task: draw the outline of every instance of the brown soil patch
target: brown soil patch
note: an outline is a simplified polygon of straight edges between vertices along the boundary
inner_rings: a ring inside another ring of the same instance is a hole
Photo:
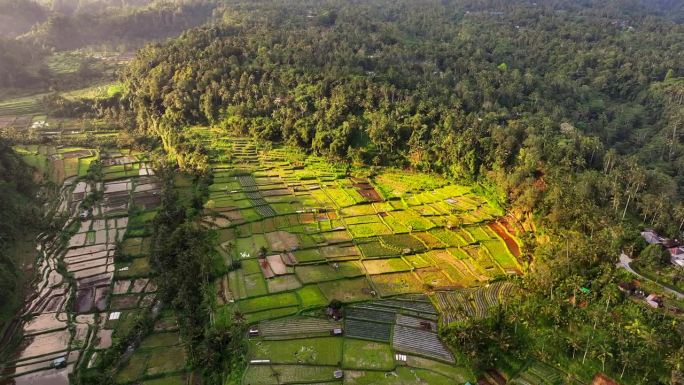
[[[268,261],[265,259],[259,259],[259,265],[263,274],[264,277],[268,279],[274,277],[275,273],[272,271]]]
[[[113,296],[111,302],[111,310],[122,310],[136,308],[139,300],[139,296],[135,295],[126,295],[122,296]]]
[[[281,256],[286,265],[292,266],[297,264],[297,261],[293,253],[283,253],[285,254],[281,254]]]
[[[296,235],[285,231],[276,231],[265,234],[266,237],[270,245],[272,250],[277,251],[288,251],[295,250],[298,246],[298,239]]]
[[[127,293],[131,283],[131,281],[125,280],[114,281],[113,293],[116,294],[123,294]]]
[[[517,258],[521,255],[521,252],[519,246],[516,241],[512,238],[502,225],[497,222],[491,223],[488,226],[502,238],[513,255]]]
[[[262,196],[266,197],[269,196],[276,196],[291,195],[291,191],[290,190],[285,188],[286,189],[275,189],[263,191],[261,191]]]
[[[65,159],[78,158],[91,156],[92,155],[90,151],[86,150],[76,150],[78,151],[74,151],[63,153],[62,156]]]
[[[275,255],[271,255],[266,257],[271,269],[275,275],[282,275],[287,274],[287,269],[285,264],[280,254]]]
[[[358,189],[357,191],[365,198],[371,202],[381,202],[382,200],[379,194],[375,189],[371,187],[372,188],[366,189]]]

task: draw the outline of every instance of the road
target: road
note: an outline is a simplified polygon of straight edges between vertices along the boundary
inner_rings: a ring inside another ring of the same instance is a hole
[[[684,294],[665,286],[661,285],[661,284],[650,279],[638,273],[631,268],[630,264],[633,260],[623,252],[620,256],[620,261],[621,262],[617,263],[618,268],[623,268],[640,278],[644,280],[649,281],[661,287],[665,291],[676,296],[679,299],[684,299]]]

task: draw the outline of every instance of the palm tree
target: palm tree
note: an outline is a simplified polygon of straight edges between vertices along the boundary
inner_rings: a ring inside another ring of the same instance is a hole
[[[678,350],[672,353],[666,358],[666,362],[671,369],[671,385],[680,385],[684,384],[684,347],[680,347]]]
[[[611,282],[604,286],[602,295],[606,303],[605,313],[607,313],[610,305],[617,302],[621,295],[617,285]]]

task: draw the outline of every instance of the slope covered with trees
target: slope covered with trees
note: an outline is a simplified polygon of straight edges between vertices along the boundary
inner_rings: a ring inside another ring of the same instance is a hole
[[[187,29],[206,23],[217,3],[209,0],[197,0],[179,3],[167,2],[152,2],[146,6],[123,5],[116,7],[83,7],[68,13],[56,12],[51,13],[45,22],[35,25],[31,31],[21,37],[38,44],[60,50],[68,50],[95,44],[140,44],[146,41],[174,36]]]
[[[23,163],[6,142],[0,139],[0,198],[0,250],[0,329],[8,318],[12,316],[21,300],[19,283],[24,279],[22,269],[13,258],[11,250],[16,241],[26,229],[37,224],[31,222],[32,218],[36,214],[34,206],[31,202],[35,193],[35,188],[31,179],[32,171]]]

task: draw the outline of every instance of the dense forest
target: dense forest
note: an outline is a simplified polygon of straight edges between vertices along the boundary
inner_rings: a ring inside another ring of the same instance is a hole
[[[0,195],[3,199],[0,199],[0,326],[4,326],[4,322],[12,316],[17,307],[21,302],[21,289],[18,285],[23,279],[22,267],[18,265],[13,257],[12,249],[20,235],[35,224],[31,219],[37,212],[33,203],[35,191],[35,187],[31,178],[32,173],[28,166],[24,164],[4,140],[0,140]]]
[[[669,383],[681,377],[682,333],[671,318],[644,308],[615,294],[620,275],[614,264],[621,249],[637,255],[644,247],[637,230],[646,225],[677,237],[684,214],[682,199],[684,152],[680,130],[684,115],[684,29],[675,10],[664,17],[666,2],[652,8],[640,1],[617,5],[601,2],[420,1],[328,2],[231,2],[220,10],[218,23],[189,31],[168,43],[147,45],[122,75],[124,86],[123,105],[117,116],[141,136],[154,134],[183,168],[203,168],[194,158],[197,147],[185,142],[184,128],[203,123],[265,141],[283,142],[347,162],[397,166],[438,173],[460,181],[477,182],[522,222],[532,217],[538,232],[525,238],[526,257],[531,261],[530,274],[521,282],[522,298],[495,317],[443,331],[453,347],[472,353],[473,363],[482,370],[493,365],[501,354],[522,358],[532,355],[564,367],[597,364],[580,370],[602,370],[629,383]]]
[[[48,12],[45,8],[34,2],[29,0],[2,0],[0,3],[0,30],[0,36],[7,38],[13,38],[29,31],[31,27],[35,24],[43,22],[47,19]]]
[[[43,23],[37,25],[27,34],[22,38],[40,45],[60,50],[73,49],[94,44],[108,44],[112,45],[121,44],[133,46],[154,39],[164,38],[176,35],[187,29],[204,23],[210,17],[215,6],[215,1],[196,1],[186,4],[163,3],[147,7],[133,7],[111,8],[90,11],[86,10],[69,15],[54,13]]]

